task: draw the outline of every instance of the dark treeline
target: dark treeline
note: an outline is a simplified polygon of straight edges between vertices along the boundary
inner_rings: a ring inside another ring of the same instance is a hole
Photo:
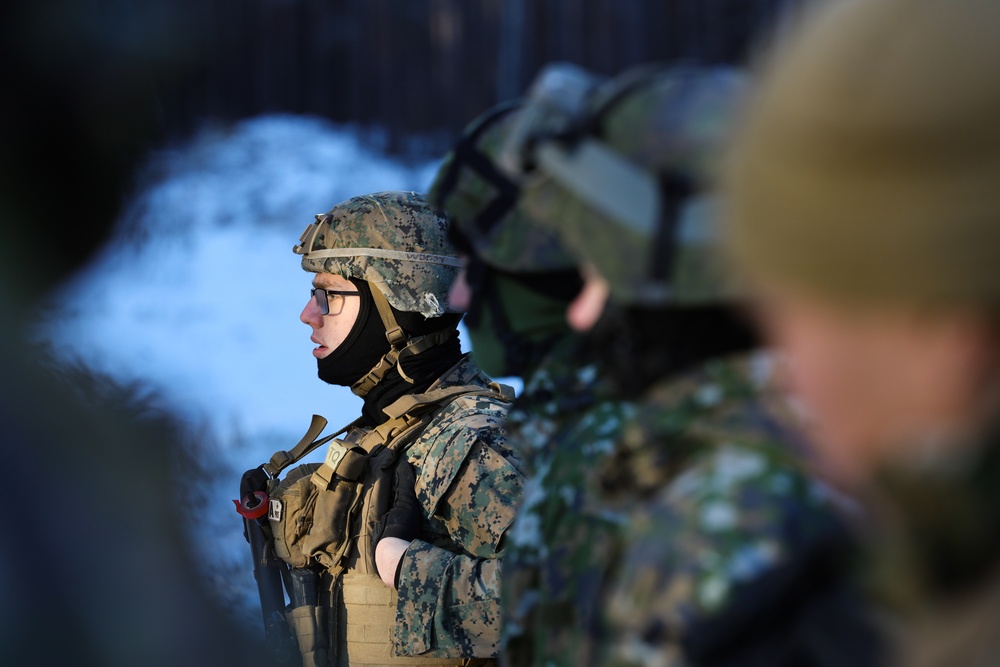
[[[743,62],[755,41],[794,0],[204,0],[197,10],[206,32],[205,52],[192,73],[160,100],[166,129],[171,134],[186,132],[205,119],[229,120],[265,112],[307,113],[377,129],[389,150],[440,150],[468,121],[495,102],[520,94],[543,64],[556,60],[570,61],[609,75],[641,62],[694,58],[713,63]],[[404,144],[404,137],[423,136],[420,147]]]

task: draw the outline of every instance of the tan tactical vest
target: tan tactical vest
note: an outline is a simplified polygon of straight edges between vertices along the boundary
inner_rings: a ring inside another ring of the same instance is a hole
[[[326,421],[316,417],[305,439],[289,452],[277,452],[265,468],[272,478],[322,444],[330,442],[325,463],[297,466],[280,482],[271,483],[269,520],[276,554],[293,568],[292,573],[321,570],[316,603],[294,606],[286,615],[299,643],[303,667],[372,667],[421,664],[428,667],[469,665],[486,666],[495,663],[490,659],[450,659],[396,656],[393,649],[396,620],[397,593],[382,582],[375,565],[372,538],[378,519],[387,511],[392,491],[394,465],[399,457],[446,405],[462,396],[487,395],[509,399],[508,388],[493,384],[488,387],[474,385],[454,386],[408,396],[394,404],[390,420],[370,431],[350,425],[332,437],[315,440]],[[347,431],[344,439],[330,439]]]

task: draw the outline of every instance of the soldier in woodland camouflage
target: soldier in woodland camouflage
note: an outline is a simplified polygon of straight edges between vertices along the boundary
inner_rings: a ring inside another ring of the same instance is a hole
[[[602,508],[591,494],[590,472],[607,454],[628,409],[622,401],[612,400],[608,388],[600,382],[588,351],[566,323],[566,310],[582,285],[576,261],[566,253],[556,236],[517,208],[518,185],[495,164],[512,126],[521,119],[521,108],[504,104],[471,124],[439,173],[430,196],[450,217],[452,234],[466,255],[466,272],[452,292],[452,298],[470,307],[469,327],[475,354],[497,373],[522,375],[526,383],[507,418],[508,443],[523,453],[526,482],[524,502],[508,538],[504,563],[502,663],[509,665],[584,665],[592,652],[597,608],[588,583],[605,568],[606,555],[600,552],[601,545],[613,545],[621,523]]]
[[[361,417],[336,434],[323,465],[307,464],[292,471],[282,483],[268,482],[273,497],[270,517],[277,553],[293,567],[293,577],[306,570],[321,574],[319,608],[289,611],[306,664],[355,665],[410,664],[449,665],[490,663],[498,644],[500,567],[504,536],[513,519],[522,486],[519,456],[506,445],[502,425],[510,394],[487,377],[460,351],[456,328],[461,316],[449,307],[445,296],[460,262],[446,237],[446,225],[415,192],[385,192],[355,197],[316,217],[296,247],[304,269],[315,274],[311,294],[300,319],[310,326],[321,380],[347,386],[364,399]],[[274,478],[302,453],[278,452],[263,469]],[[348,526],[333,529],[347,514]]]
[[[996,251],[1000,244],[1000,40],[1000,4],[987,0],[889,0],[828,4],[766,59],[759,90],[725,172],[733,255],[754,292],[765,327],[790,358],[794,384],[814,418],[809,425],[826,461],[878,507],[871,533],[868,577],[896,619],[894,664],[910,666],[994,666],[1000,654],[1000,429],[1000,281]]]
[[[597,647],[587,662],[617,665],[876,665],[879,645],[846,573],[852,542],[831,500],[831,490],[808,472],[790,429],[795,420],[770,382],[774,360],[757,349],[756,336],[732,305],[735,301],[720,261],[713,200],[706,186],[745,88],[741,74],[727,69],[680,67],[647,75],[645,81],[624,77],[596,95],[597,111],[574,141],[562,136],[552,148],[536,142],[540,166],[523,187],[520,203],[529,214],[559,232],[566,247],[586,265],[588,280],[570,313],[574,326],[587,331],[602,360],[601,371],[616,387],[617,395],[636,401],[627,421],[604,447],[611,450],[588,476],[588,497],[608,515],[627,519],[626,527],[613,545],[578,542],[566,545],[570,554],[597,552],[606,568],[590,581],[589,597],[600,611]],[[595,173],[611,184],[619,175],[651,185],[625,184],[652,201],[621,201],[586,185]],[[511,540],[520,532],[521,512]]]

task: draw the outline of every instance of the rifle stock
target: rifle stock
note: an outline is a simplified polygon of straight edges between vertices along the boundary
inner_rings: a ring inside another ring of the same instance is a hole
[[[245,535],[250,547],[253,565],[253,572],[261,605],[266,644],[272,651],[277,665],[288,666],[300,664],[297,644],[286,618],[285,585],[282,580],[288,576],[288,566],[274,554],[272,543],[264,529],[267,521],[266,510],[268,502],[266,493],[252,492],[243,497],[243,501],[236,501],[237,511],[243,516]]]

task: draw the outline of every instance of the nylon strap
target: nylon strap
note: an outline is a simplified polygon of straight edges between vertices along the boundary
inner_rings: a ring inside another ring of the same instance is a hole
[[[323,417],[314,414],[309,428],[301,440],[290,450],[276,452],[267,463],[262,467],[272,478],[276,478],[285,468],[297,462],[320,446],[346,431],[353,426],[355,422],[353,422],[336,433],[321,439],[316,440],[329,422]]]
[[[449,328],[440,330],[423,336],[412,339],[408,345],[399,353],[397,360],[397,370],[402,378],[411,384],[415,384],[415,380],[409,377],[405,372],[400,362],[404,359],[421,353],[434,346],[445,343],[454,335],[454,329]]]
[[[504,386],[493,383],[485,388],[479,385],[463,385],[448,387],[432,390],[419,394],[408,394],[401,397],[383,410],[390,418],[395,419],[411,414],[419,408],[426,406],[436,406],[447,402],[451,399],[463,395],[492,395],[497,396],[505,400],[509,400],[504,390]]]
[[[390,349],[368,373],[352,385],[351,389],[353,393],[363,398],[381,381],[391,368],[395,366],[406,339],[406,335],[396,321],[389,303],[384,294],[377,287],[370,291],[381,320],[386,331],[386,337],[390,345]]]
[[[538,145],[537,155],[540,166],[551,177],[597,210],[645,234],[653,234],[659,217],[660,199],[657,181],[652,175],[611,150],[603,143],[593,140],[583,140],[569,148],[554,140]]]
[[[383,293],[377,288],[371,290],[372,297],[386,331],[386,336],[391,348],[367,374],[351,386],[352,392],[363,398],[381,381],[391,368],[396,367],[401,377],[412,385],[415,381],[406,374],[398,363],[402,359],[419,354],[436,345],[442,344],[452,337],[454,329],[444,329],[422,336],[407,339],[406,334],[396,321],[391,306]]]
[[[662,207],[653,241],[650,278],[658,282],[672,281],[677,254],[678,239],[677,235],[683,203],[693,192],[691,185],[684,179],[669,174],[661,178],[660,188],[662,199]]]
[[[440,183],[436,204],[441,209],[447,209],[446,203],[456,188],[459,174],[463,168],[467,168],[491,185],[496,192],[495,197],[478,211],[473,221],[473,225],[480,235],[486,236],[496,225],[515,205],[519,194],[519,187],[499,169],[490,157],[478,150],[477,145],[483,133],[508,114],[523,105],[519,99],[514,101],[500,104],[487,114],[459,140],[453,151],[453,157]],[[452,225],[449,231],[461,235],[456,226]]]
[[[372,297],[384,326],[386,331],[386,336],[389,343],[392,348],[401,347],[406,340],[406,336],[402,329],[398,324],[395,318],[390,305],[386,297],[381,290],[376,288],[371,290]]]

